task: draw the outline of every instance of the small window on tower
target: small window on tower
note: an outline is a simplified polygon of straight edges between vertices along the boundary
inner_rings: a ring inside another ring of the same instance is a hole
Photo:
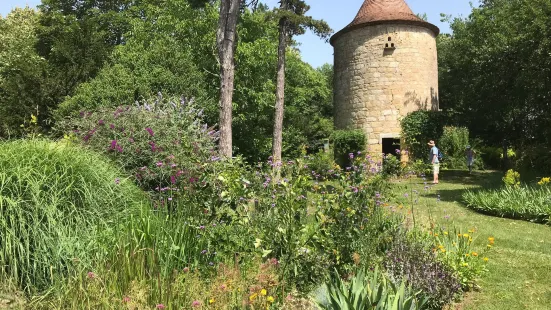
[[[384,49],[387,50],[394,50],[396,48],[395,44],[392,40],[392,37],[389,36],[388,38],[388,42],[384,44],[386,45],[385,46]]]

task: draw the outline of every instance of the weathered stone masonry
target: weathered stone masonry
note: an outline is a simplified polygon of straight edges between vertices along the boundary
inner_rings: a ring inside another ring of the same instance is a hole
[[[436,43],[437,27],[419,20],[414,22],[398,20],[386,21],[378,21],[376,16],[364,24],[358,23],[358,16],[369,14],[370,5],[378,1],[368,0],[354,21],[355,25],[336,34],[331,41],[334,47],[334,95],[335,127],[341,129],[363,129],[368,139],[368,151],[375,153],[382,153],[382,138],[400,138],[400,118],[415,110],[424,109],[438,109],[438,72]],[[378,8],[376,13],[384,17],[386,10],[396,9],[391,7]],[[402,0],[389,2],[401,2],[408,9],[406,4]]]

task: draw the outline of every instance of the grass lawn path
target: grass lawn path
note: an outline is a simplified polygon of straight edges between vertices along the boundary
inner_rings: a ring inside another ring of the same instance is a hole
[[[488,266],[489,271],[479,281],[480,291],[468,293],[462,302],[453,309],[475,309],[479,310],[494,309],[505,310],[514,309],[551,310],[551,226],[516,220],[498,218],[477,213],[465,207],[461,197],[465,189],[490,188],[500,184],[501,173],[495,172],[477,172],[472,175],[461,171],[442,171],[440,183],[426,191],[423,179],[414,179],[395,182],[393,190],[398,198],[409,210],[412,200],[419,199],[414,208],[417,225],[427,224],[431,218],[440,225],[449,227],[453,225],[465,231],[472,228],[476,229],[475,250],[479,251],[486,247],[488,237],[495,237],[495,246],[487,255],[490,259]],[[417,193],[410,196],[414,189]],[[407,192],[409,198],[404,198]],[[440,194],[440,201],[436,198]]]

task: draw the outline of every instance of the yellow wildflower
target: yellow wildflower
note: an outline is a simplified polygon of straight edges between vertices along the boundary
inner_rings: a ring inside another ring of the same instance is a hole
[[[269,296],[267,297],[267,301],[271,303],[274,302],[275,299],[273,298],[275,297]]]
[[[463,235],[459,234],[458,233],[458,237],[461,237]]]
[[[478,253],[476,252],[472,252],[472,256],[477,257],[478,255]]]
[[[443,247],[441,250],[442,253],[445,253],[446,251]]]
[[[485,257],[482,259],[486,262],[490,261],[489,260],[489,258]]]
[[[256,293],[252,294],[249,298],[250,302],[251,301],[255,300],[258,295],[259,294]]]
[[[446,231],[445,230],[444,235],[448,235],[448,232]]]
[[[474,234],[474,229],[471,229],[467,231],[472,234],[473,232]]]
[[[436,233],[433,235],[437,237],[440,235]]]
[[[267,294],[267,293],[266,289],[262,289],[261,291],[261,295],[264,296],[268,295]]]
[[[490,244],[493,245],[495,240],[494,237],[489,237],[488,239]]]
[[[466,256],[464,257],[470,257],[470,254],[468,253],[464,255]]]
[[[210,304],[213,304],[215,301],[214,297],[213,299],[212,297],[209,301]]]
[[[489,244],[487,245],[488,249],[492,248],[492,245]]]
[[[468,265],[468,263],[463,263],[461,264],[463,267],[467,267]]]
[[[463,234],[463,237],[467,238],[470,236],[467,234]]]

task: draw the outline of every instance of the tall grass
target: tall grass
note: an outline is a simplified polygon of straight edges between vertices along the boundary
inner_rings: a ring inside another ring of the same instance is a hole
[[[483,213],[516,219],[521,219],[541,223],[551,224],[551,187],[539,187],[537,188],[525,186],[520,187],[508,186],[498,190],[467,191],[463,194],[463,198],[469,207],[475,210]]]
[[[114,168],[99,155],[82,149],[48,141],[34,141],[3,142],[0,146],[0,280],[12,282],[21,289],[28,292],[46,288],[58,274],[65,274],[77,263],[81,265],[90,265],[106,252],[97,242],[98,236],[112,230],[115,222],[138,209],[144,195],[132,183],[122,179],[118,169]]]
[[[209,252],[208,240],[200,235],[200,228],[186,221],[187,216],[170,214],[166,211],[155,211],[151,208],[143,208],[140,213],[131,215],[119,224],[114,231],[109,231],[102,236],[101,243],[112,247],[103,249],[109,253],[92,265],[76,264],[68,276],[57,278],[51,290],[34,298],[30,304],[36,309],[109,309],[118,303],[122,307],[121,301],[128,295],[134,302],[138,302],[142,305],[171,304],[179,302],[177,295],[173,288],[183,270],[208,269],[211,255],[202,254],[203,249]]]

